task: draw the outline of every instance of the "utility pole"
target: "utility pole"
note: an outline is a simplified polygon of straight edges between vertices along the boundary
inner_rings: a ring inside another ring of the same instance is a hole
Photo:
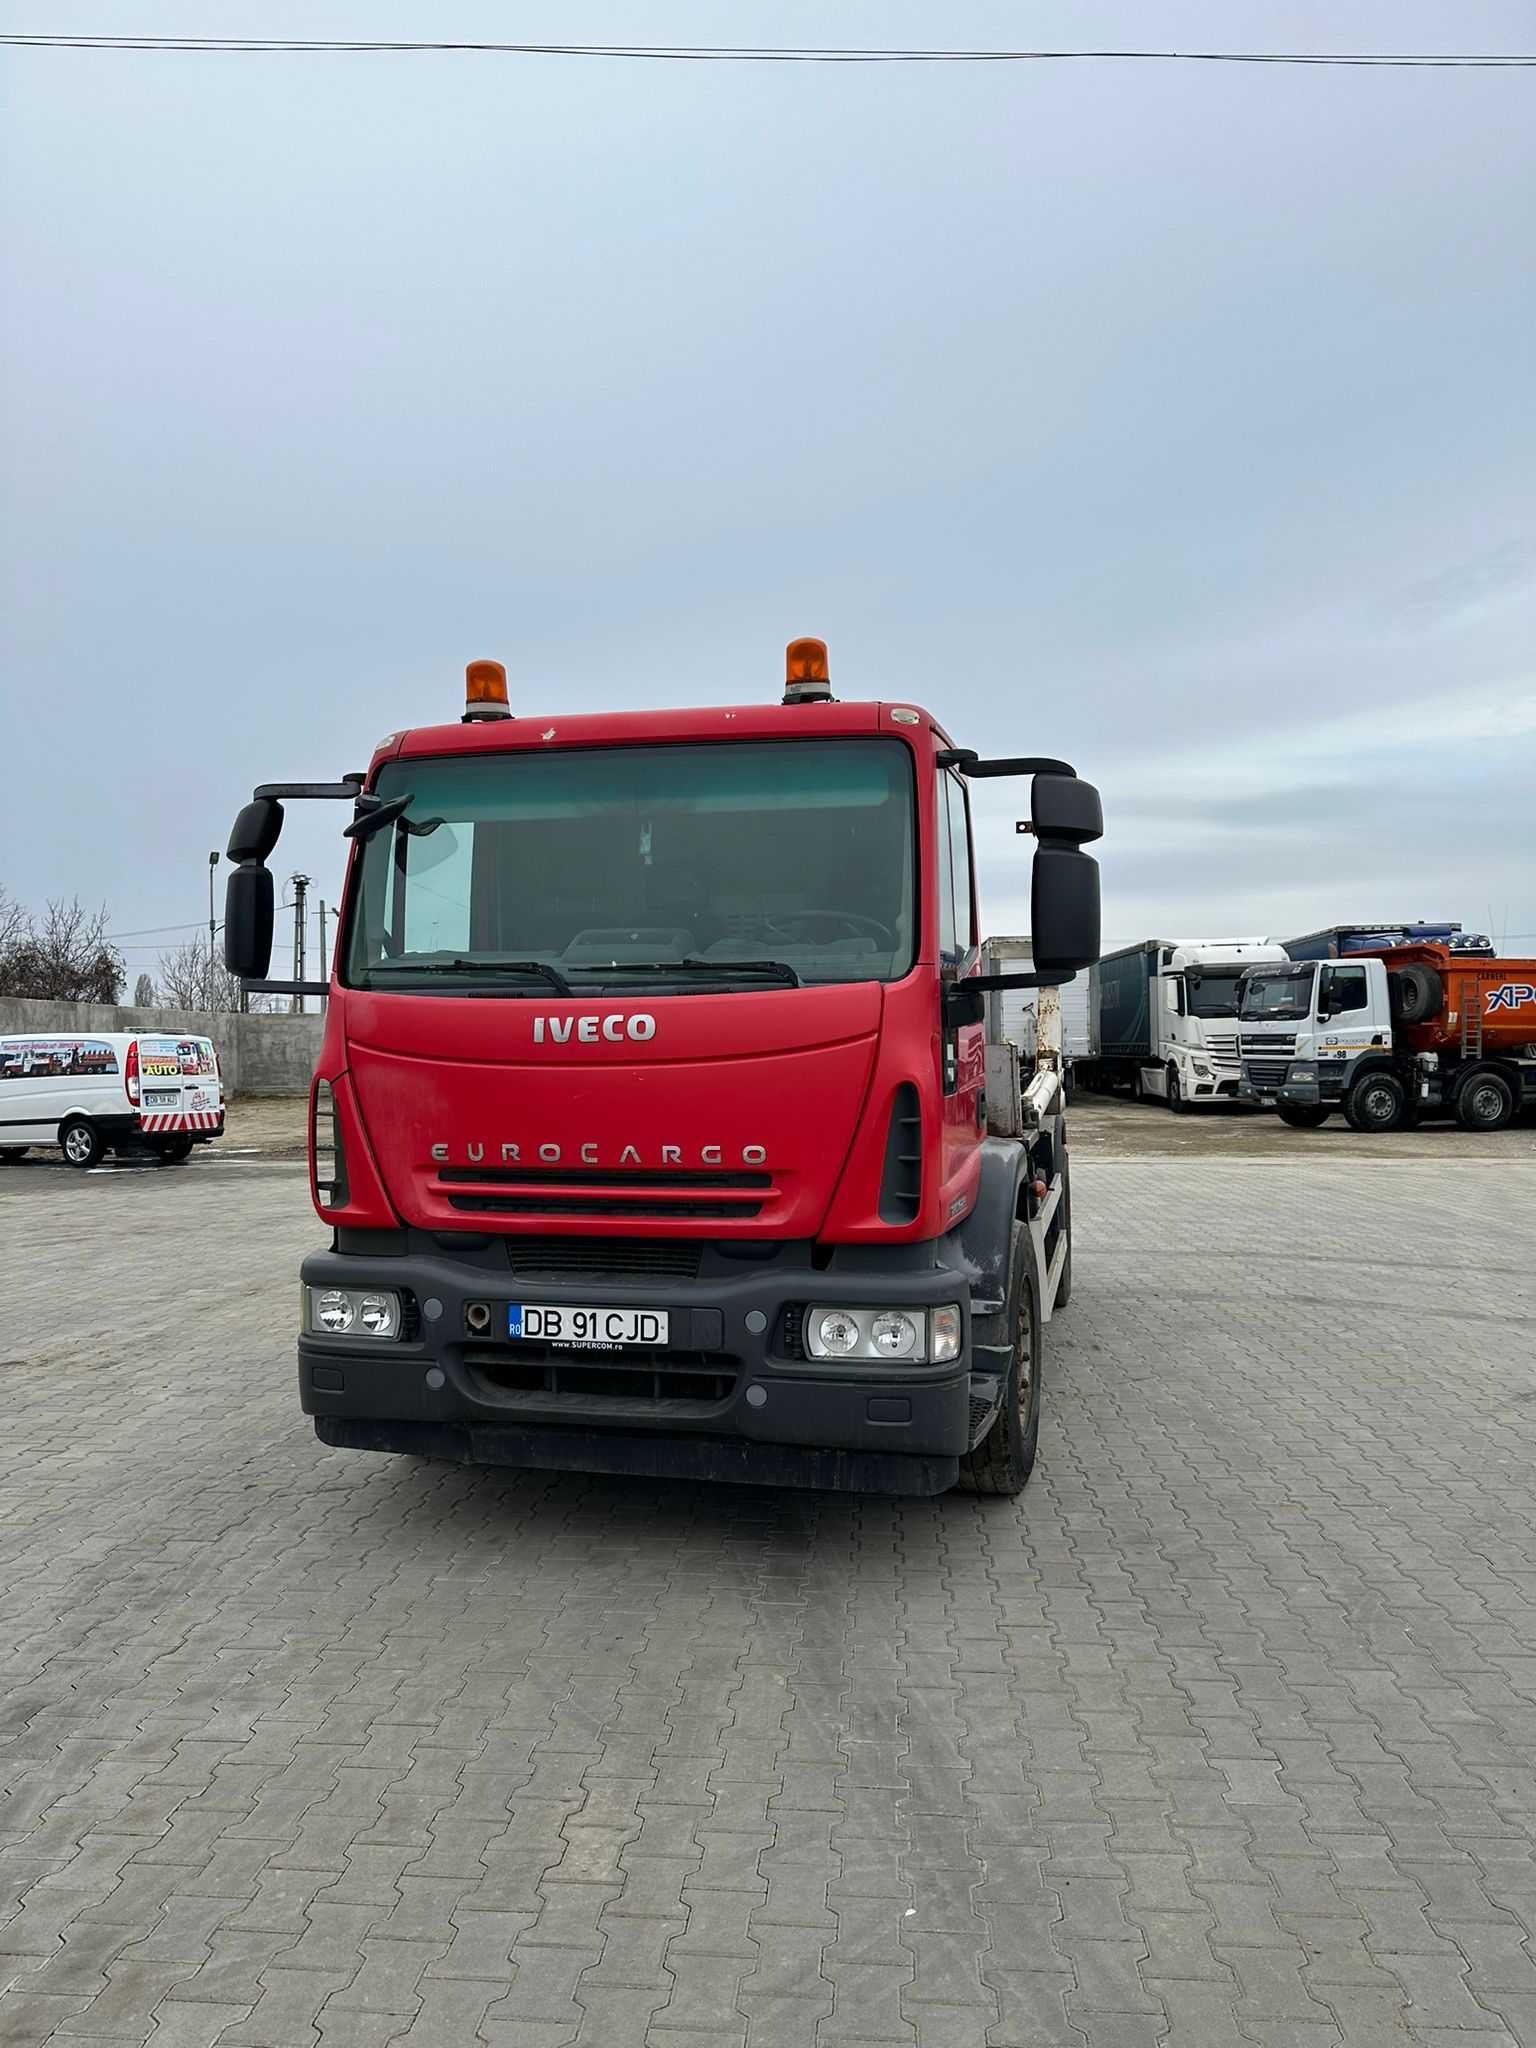
[[[208,857],[209,921],[209,998],[211,1007],[216,968],[215,953],[216,919],[215,914],[215,884],[216,872],[220,856],[217,850],[211,850]]]
[[[319,899],[319,978],[328,983],[330,970],[327,946],[327,907],[324,899]],[[323,994],[320,999],[322,1014],[327,1006],[327,997]]]
[[[293,942],[294,980],[301,982],[305,977],[305,941],[307,916],[306,903],[310,879],[307,875],[295,873],[291,878],[294,894],[294,938]],[[291,1013],[298,1015],[304,1015],[304,995],[296,993],[291,1000]]]

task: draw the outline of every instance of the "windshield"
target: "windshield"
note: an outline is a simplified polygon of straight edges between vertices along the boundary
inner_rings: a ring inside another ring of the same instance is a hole
[[[354,986],[443,993],[487,992],[543,998],[564,985],[577,995],[622,985],[699,990],[897,979],[914,960],[913,776],[906,747],[884,739],[647,747],[421,760],[390,764],[377,779],[379,798],[410,797],[405,814],[365,841],[350,909],[346,978]]]
[[[1188,969],[1185,977],[1188,1014],[1198,1018],[1228,1018],[1237,1016],[1238,983],[1243,971],[1240,967]]]
[[[1298,967],[1250,970],[1243,976],[1240,1015],[1244,1021],[1301,1020],[1310,1014],[1315,966],[1309,964]]]

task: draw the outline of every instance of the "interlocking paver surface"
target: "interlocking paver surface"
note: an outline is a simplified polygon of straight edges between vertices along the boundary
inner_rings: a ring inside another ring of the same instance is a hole
[[[1051,1329],[1041,1468],[1021,1502],[889,1501],[480,1471],[322,1450],[296,1408],[291,1341],[298,1255],[318,1234],[294,1167],[197,1160],[182,1170],[0,1173],[0,2042],[295,2048],[484,2042],[488,2048],[992,2048],[1536,2043],[1536,1164],[1399,1157],[1387,1141],[1361,1155],[1081,1161],[1076,1300]]]

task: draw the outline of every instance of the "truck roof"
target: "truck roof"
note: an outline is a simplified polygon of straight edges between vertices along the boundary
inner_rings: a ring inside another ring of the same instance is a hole
[[[570,748],[732,740],[801,740],[822,737],[884,734],[911,739],[926,731],[939,746],[950,746],[949,736],[927,711],[904,702],[859,702],[771,703],[579,714],[515,715],[510,718],[425,726],[391,734],[376,748],[370,773],[390,759]]]

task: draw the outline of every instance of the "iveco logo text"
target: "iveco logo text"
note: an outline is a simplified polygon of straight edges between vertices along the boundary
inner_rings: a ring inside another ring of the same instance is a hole
[[[685,1147],[665,1143],[651,1150],[650,1160],[634,1143],[601,1145],[597,1140],[566,1145],[550,1141],[525,1147],[512,1141],[490,1146],[491,1152],[504,1165],[532,1164],[535,1158],[540,1165],[558,1165],[571,1159],[590,1166],[643,1167],[649,1164],[680,1168],[684,1165]],[[733,1148],[731,1163],[760,1168],[767,1164],[767,1148],[759,1143]],[[715,1142],[692,1149],[689,1160],[710,1168],[726,1165],[725,1147]],[[483,1162],[488,1154],[486,1140],[465,1142],[464,1156],[471,1165]],[[450,1161],[449,1144],[437,1141],[430,1146],[431,1159],[439,1164]]]
[[[574,1038],[579,1043],[639,1041],[651,1040],[656,1034],[656,1019],[646,1012],[625,1016],[620,1013],[613,1013],[600,1018],[588,1016],[582,1018],[536,1015],[533,1020],[533,1041],[537,1044],[548,1042],[567,1044]]]

